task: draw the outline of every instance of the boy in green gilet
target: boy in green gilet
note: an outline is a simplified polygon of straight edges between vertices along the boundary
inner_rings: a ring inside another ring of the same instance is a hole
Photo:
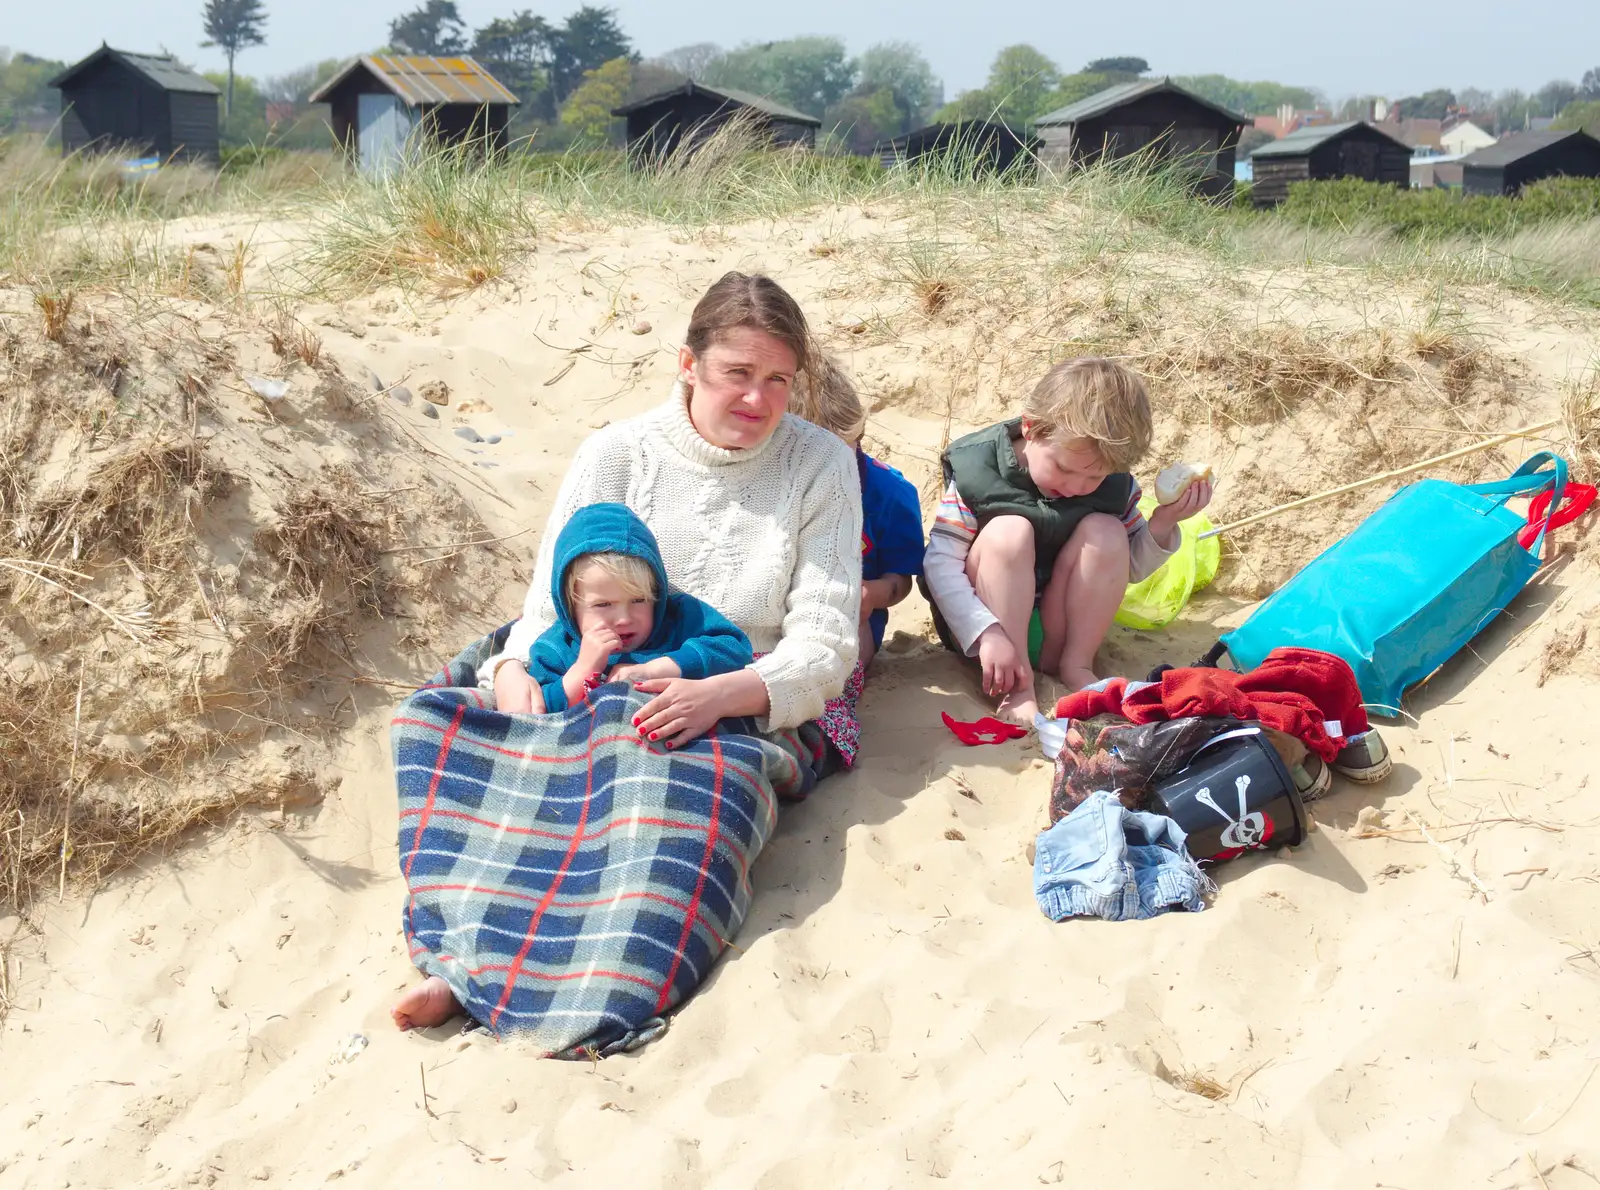
[[[1097,681],[1092,662],[1130,582],[1140,581],[1158,569],[1180,544],[1179,523],[1205,508],[1212,496],[1209,480],[1196,481],[1173,503],[1159,506],[1147,520],[1139,508],[1141,488],[1129,471],[1148,451],[1152,436],[1151,412],[1144,384],[1135,373],[1114,361],[1089,356],[1055,365],[1035,387],[1019,417],[953,441],[941,457],[945,486],[924,557],[925,592],[933,605],[936,629],[945,645],[980,662],[985,693],[1000,697],[1000,712],[1029,725],[1037,710],[1034,665],[1076,691]]]

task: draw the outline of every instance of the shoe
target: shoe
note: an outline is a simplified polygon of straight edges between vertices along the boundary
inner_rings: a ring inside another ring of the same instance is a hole
[[[1358,736],[1351,737],[1332,763],[1333,770],[1348,779],[1360,784],[1371,784],[1384,780],[1393,770],[1393,761],[1386,746],[1377,731],[1373,730]]]
[[[1330,790],[1332,783],[1332,775],[1327,765],[1316,754],[1308,753],[1301,763],[1290,766],[1289,772],[1303,801],[1311,801],[1322,797]]]

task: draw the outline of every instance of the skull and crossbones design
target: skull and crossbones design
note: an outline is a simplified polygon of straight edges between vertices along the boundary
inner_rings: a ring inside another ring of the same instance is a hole
[[[1252,780],[1248,774],[1241,774],[1235,781],[1239,816],[1234,816],[1218,804],[1208,787],[1202,787],[1195,795],[1196,800],[1214,811],[1228,823],[1221,833],[1221,843],[1226,850],[1215,857],[1220,860],[1234,857],[1249,849],[1264,849],[1269,844],[1274,832],[1273,820],[1261,811],[1248,811],[1248,790]]]

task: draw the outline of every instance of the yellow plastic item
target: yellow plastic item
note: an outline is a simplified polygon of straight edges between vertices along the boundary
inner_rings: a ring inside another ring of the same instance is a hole
[[[1150,630],[1164,627],[1176,618],[1196,591],[1204,589],[1215,577],[1220,561],[1220,543],[1216,537],[1200,541],[1197,536],[1213,527],[1206,514],[1201,513],[1180,524],[1181,541],[1178,551],[1156,572],[1141,582],[1129,585],[1115,618],[1117,624],[1137,630]],[[1140,501],[1140,510],[1148,517],[1157,505],[1154,495],[1148,492]]]

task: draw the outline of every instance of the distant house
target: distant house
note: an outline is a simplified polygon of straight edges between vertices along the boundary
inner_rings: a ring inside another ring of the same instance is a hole
[[[1431,118],[1399,118],[1391,108],[1388,118],[1376,121],[1374,126],[1416,150],[1440,152],[1443,120]]]
[[[412,136],[422,136],[437,143],[477,145],[493,151],[504,147],[511,108],[520,101],[472,57],[369,55],[353,59],[309,97],[309,103],[329,103],[334,137],[354,156],[363,172],[382,172],[398,162]]]
[[[943,156],[976,172],[1002,173],[1010,169],[1019,158],[1031,158],[1036,144],[1020,136],[1005,124],[985,121],[965,121],[953,123],[938,123],[914,130],[877,146],[876,151],[881,164],[887,169],[914,162],[929,156]]]
[[[219,88],[172,57],[120,51],[103,44],[98,50],[50,80],[49,85],[61,91],[61,138],[64,153],[121,146],[167,159],[182,158],[215,162],[219,157]]]
[[[1298,111],[1292,105],[1280,105],[1276,115],[1259,115],[1254,117],[1253,127],[1277,139],[1309,126],[1334,123],[1332,114],[1324,109],[1314,109],[1310,111]]]
[[[747,120],[758,133],[767,137],[774,146],[796,146],[812,149],[822,120],[757,95],[725,87],[714,87],[691,80],[612,110],[612,115],[626,120],[626,143],[631,154],[644,157],[662,157],[686,145],[690,151],[736,117]]]
[[[1071,168],[1148,152],[1164,158],[1188,162],[1196,169],[1198,190],[1214,197],[1231,197],[1234,180],[1236,148],[1242,129],[1253,121],[1208,101],[1166,79],[1146,79],[1119,84],[1035,120],[1041,159],[1056,168]]]
[[[1492,195],[1515,194],[1531,182],[1553,176],[1600,177],[1600,141],[1582,130],[1514,133],[1460,159],[1464,193],[1468,195]]]
[[[1489,146],[1496,142],[1496,138],[1471,119],[1463,119],[1445,126],[1440,136],[1440,149],[1446,156],[1461,156]]]
[[[1411,151],[1407,145],[1369,123],[1360,121],[1307,127],[1270,144],[1257,148],[1252,155],[1254,205],[1261,207],[1278,205],[1288,197],[1289,186],[1295,181],[1352,178],[1409,187]]]

